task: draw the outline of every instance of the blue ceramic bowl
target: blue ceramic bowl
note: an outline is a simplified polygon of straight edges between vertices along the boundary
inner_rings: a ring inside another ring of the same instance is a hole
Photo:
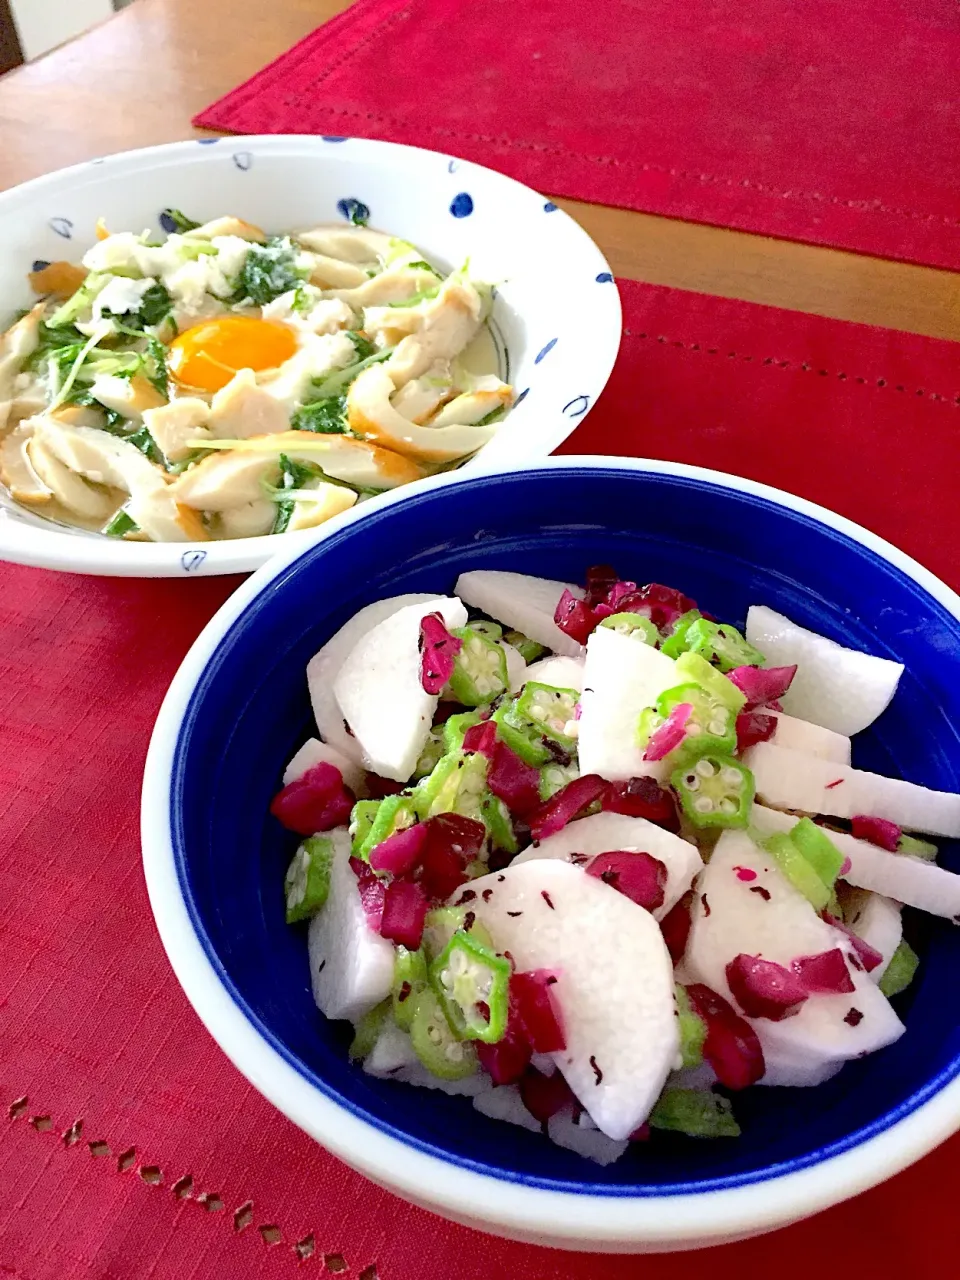
[[[674,583],[721,617],[742,621],[751,602],[766,603],[821,633],[907,665],[896,699],[874,728],[856,739],[854,764],[943,790],[957,790],[960,767],[960,600],[922,568],[871,534],[819,508],[745,480],[671,464],[567,457],[510,473],[433,482],[417,491],[377,500],[327,526],[322,541],[290,557],[282,554],[248,581],[211,622],[183,664],[159,717],[146,769],[142,830],[146,871],[157,923],[179,979],[206,1025],[243,1072],[283,1111],[346,1161],[409,1199],[487,1230],[568,1247],[635,1251],[685,1248],[753,1234],[807,1215],[891,1175],[960,1127],[960,1025],[943,1011],[952,1008],[960,964],[960,934],[940,922],[907,920],[923,961],[919,979],[901,1003],[908,1033],[893,1047],[844,1069],[836,1079],[815,1089],[754,1089],[737,1101],[744,1136],[737,1142],[700,1143],[660,1137],[603,1170],[529,1133],[479,1116],[466,1100],[372,1079],[348,1063],[346,1024],[327,1023],[314,1008],[309,988],[305,932],[284,925],[280,884],[296,841],[267,816],[284,764],[312,729],[304,670],[309,657],[356,609],[379,598],[405,592],[447,593],[463,569],[506,569],[576,581],[590,563],[610,560],[624,577]]]

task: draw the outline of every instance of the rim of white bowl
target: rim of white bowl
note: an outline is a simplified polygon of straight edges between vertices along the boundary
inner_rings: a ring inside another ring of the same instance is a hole
[[[121,542],[64,527],[0,518],[0,559],[37,568],[110,576],[147,577],[176,576],[216,576],[253,571],[294,544],[285,542],[280,549],[274,536],[260,536],[221,542],[207,542],[194,547],[187,544]],[[519,465],[548,454],[570,434],[595,405],[613,370],[622,337],[622,311],[617,285],[605,256],[584,228],[557,206],[550,214],[554,225],[564,225],[581,242],[585,258],[594,258],[590,270],[610,274],[612,287],[599,294],[590,322],[597,333],[597,392],[588,408],[567,431],[561,423],[540,441],[535,454],[524,450],[522,436],[518,438],[515,459]],[[214,136],[121,151],[53,171],[0,193],[0,210],[30,201],[39,192],[87,173],[92,168],[190,157],[200,164],[209,147],[230,140]],[[497,170],[443,152],[375,139],[349,137],[350,156],[379,155],[444,156],[459,163],[465,176],[480,172],[546,203],[545,195]],[[244,135],[243,148],[258,153],[281,152],[292,143],[327,153],[330,143],[313,134]],[[314,530],[287,534],[300,552],[317,539]],[[475,474],[484,468],[482,450],[453,474]],[[426,482],[414,481],[417,489]]]
[[[906,1115],[853,1147],[804,1168],[729,1189],[666,1195],[595,1195],[538,1188],[480,1173],[423,1151],[370,1124],[317,1089],[260,1035],[231,997],[214,968],[192,922],[179,881],[170,826],[170,781],[179,732],[196,684],[222,638],[250,604],[304,549],[289,547],[242,584],[208,624],[183,660],[160,709],[146,761],[141,811],[143,859],[148,892],[160,936],[178,980],[203,1023],[238,1069],[285,1115],[343,1161],[377,1183],[448,1218],[518,1238],[586,1248],[628,1249],[632,1246],[679,1248],[758,1234],[808,1216],[869,1189],[921,1158],[960,1127],[960,1078],[956,1077]],[[571,454],[513,468],[509,474],[581,468],[642,472],[698,480],[765,500],[812,519],[852,539],[906,574],[960,621],[960,597],[916,561],[879,536],[825,508],[775,488],[729,474],[679,463]],[[331,533],[363,517],[352,510],[330,522]],[[424,481],[418,492],[458,482],[455,474]],[[404,490],[382,498],[383,506],[404,500]]]

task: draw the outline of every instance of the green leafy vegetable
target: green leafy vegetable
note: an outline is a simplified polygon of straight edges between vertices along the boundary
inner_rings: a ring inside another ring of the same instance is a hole
[[[138,531],[139,527],[122,507],[105,526],[102,531],[105,535],[116,537],[122,537],[126,534]]]
[[[392,353],[395,348],[389,348],[381,352],[377,352],[357,362],[327,376],[320,380],[313,380],[317,391],[314,399],[318,400],[340,395],[364,369],[374,364],[387,359]]]
[[[51,328],[59,328],[66,325],[71,325],[86,311],[92,306],[93,302],[109,281],[110,275],[91,273],[77,291],[53,313],[48,322]]]
[[[407,264],[410,270],[414,269],[427,270],[439,278],[442,278],[439,272],[432,266],[424,260],[418,260]]]
[[[163,222],[170,222],[174,224],[174,228],[177,233],[183,234],[196,229],[202,224],[192,220],[179,210],[168,208],[163,211],[161,218]]]
[[[341,395],[318,400],[302,407],[293,414],[291,421],[291,429],[330,434],[342,434],[347,431],[346,408],[346,397]]]
[[[478,426],[484,426],[491,425],[501,420],[506,415],[506,408],[503,406],[499,406],[486,415],[475,424]]]
[[[358,359],[362,360],[366,359],[375,353],[376,349],[373,343],[362,333],[355,331],[346,331],[346,335],[352,343],[355,349]]]
[[[162,466],[165,466],[165,459],[149,430],[146,426],[141,426],[125,438],[132,444],[152,462]]]
[[[313,478],[315,473],[312,469],[294,462],[286,455],[281,453],[278,458],[281,474],[278,491],[293,491],[301,489],[306,482]],[[277,501],[276,515],[271,533],[276,534],[285,532],[288,528],[295,510],[295,500],[291,499]]]
[[[389,307],[397,309],[410,308],[417,306],[422,302],[428,301],[436,297],[440,291],[439,286],[432,289],[421,291],[406,300],[388,303]]]
[[[252,245],[245,260],[233,299],[234,303],[248,301],[261,306],[273,301],[281,295],[298,288],[309,273],[297,265],[297,250],[288,237],[270,239],[265,245]]]

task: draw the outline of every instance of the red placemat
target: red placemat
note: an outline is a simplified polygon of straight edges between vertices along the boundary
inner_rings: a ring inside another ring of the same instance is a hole
[[[960,268],[960,93],[960,13],[954,0],[715,0],[684,5],[661,0],[548,0],[520,6],[512,0],[362,0],[197,117],[197,125],[243,133],[306,133],[376,137],[433,148],[490,165],[549,193],[945,267]]]
[[[197,1020],[173,978],[152,923],[139,863],[138,782],[152,722],[169,679],[191,640],[233,586],[230,580],[143,582],[85,579],[0,565],[0,1275],[22,1280],[274,1280],[330,1272],[355,1280],[699,1280],[706,1265],[713,1280],[770,1273],[782,1280],[806,1280],[826,1263],[843,1274],[941,1280],[953,1247],[959,1139],[885,1186],[778,1235],[693,1256],[639,1259],[572,1255],[492,1240],[409,1207],[350,1172],[266,1104],[227,1061]],[[626,340],[620,365],[602,402],[572,438],[569,449],[658,454],[749,473],[826,502],[895,539],[955,583],[960,582],[960,556],[937,513],[951,503],[958,422],[956,348],[944,343],[641,285],[624,285]]]

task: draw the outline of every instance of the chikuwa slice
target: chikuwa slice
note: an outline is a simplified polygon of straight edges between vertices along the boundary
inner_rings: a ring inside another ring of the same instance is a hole
[[[578,753],[581,774],[598,774],[607,780],[616,781],[646,775],[661,779],[669,772],[670,765],[664,761],[652,762],[644,760],[644,748],[638,742],[638,723],[642,710],[655,704],[660,694],[679,683],[674,661],[655,649],[608,628],[599,627],[590,635],[586,648],[578,736]]]
[[[312,991],[318,1008],[327,1018],[357,1021],[391,994],[394,969],[394,947],[369,927],[361,902],[357,879],[350,867],[350,838],[346,828],[338,828],[328,833],[333,846],[328,897],[325,904],[311,921],[308,932],[308,949]]]
[[[403,783],[410,778],[429,733],[438,701],[437,695],[425,693],[421,682],[420,659],[420,624],[425,614],[440,613],[447,628],[465,626],[467,612],[457,598],[438,597],[402,608],[368,631],[350,652],[333,681],[334,696],[360,747],[365,766],[378,774]]]
[[[511,572],[475,570],[460,574],[453,592],[467,604],[483,612],[561,655],[576,657],[582,653],[582,647],[558,628],[553,618],[559,601],[565,589],[582,598],[583,590],[575,585]]]
[[[649,854],[663,863],[668,871],[663,905],[652,913],[657,920],[663,918],[689,888],[703,866],[698,849],[695,845],[643,818],[609,812],[601,812],[569,823],[560,831],[530,846],[515,859],[513,865],[539,859],[558,859],[586,866],[594,856],[608,851],[641,852]]]
[[[572,1090],[603,1134],[622,1142],[646,1119],[678,1057],[679,1046],[672,965],[657,924],[650,914],[614,889],[576,867],[554,858],[514,865],[471,882],[476,897],[470,904],[499,951],[509,951],[518,972],[545,968],[556,972],[557,982],[552,989],[562,1019],[566,1048],[552,1055]]]
[[[890,898],[905,905],[960,923],[960,877],[931,861],[899,853],[892,853],[845,833],[830,830],[827,835],[849,862],[840,877],[850,884]],[[779,832],[788,832],[798,821],[796,815],[784,813],[755,804],[751,813],[751,828],[760,839]]]
[[[306,672],[309,692],[314,715],[321,738],[362,768],[362,752],[358,742],[346,729],[342,713],[333,691],[333,684],[345,660],[364,636],[377,625],[408,605],[426,602],[434,598],[426,594],[406,594],[374,602],[359,610],[314,656],[307,665]]]
[[[784,1066],[789,1063],[813,1075],[835,1063],[849,1060],[891,1044],[905,1029],[893,1009],[855,957],[852,943],[845,933],[825,922],[780,870],[775,860],[758,847],[746,832],[729,832],[723,834],[697,884],[684,964],[691,975],[737,1005],[727,977],[727,967],[740,955],[763,958],[789,969],[795,960],[837,950],[843,954],[852,989],[847,993],[810,993],[794,1014],[777,1021],[762,1016],[750,1019],[765,1052]]]
[[[780,700],[787,714],[849,736],[861,731],[874,722],[891,702],[904,669],[902,664],[847,648],[800,626],[781,614],[764,606],[751,606],[747,614],[746,639],[763,653],[768,667],[797,666],[797,671],[789,689]]]
[[[777,809],[844,818],[865,814],[888,820],[907,830],[948,837],[960,837],[960,795],[936,791],[898,779],[892,779],[765,743],[759,743],[744,752],[743,762],[754,774],[757,798],[765,805]]]

